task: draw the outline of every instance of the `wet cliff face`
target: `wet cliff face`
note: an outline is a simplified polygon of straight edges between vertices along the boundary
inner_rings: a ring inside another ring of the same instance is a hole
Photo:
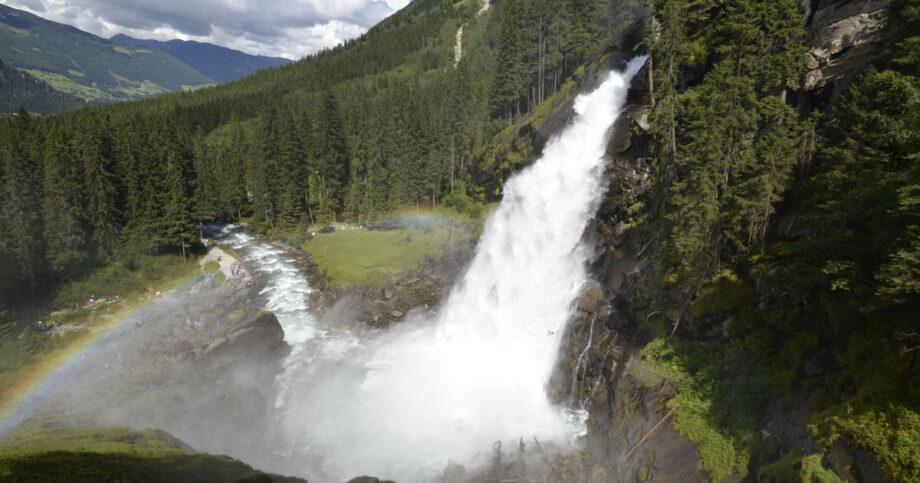
[[[800,0],[808,35],[807,42],[809,53],[807,60],[808,70],[801,89],[809,94],[802,98],[820,106],[840,94],[859,73],[878,57],[885,37],[892,0]]]
[[[615,481],[704,481],[708,479],[694,445],[672,429],[670,401],[675,389],[637,355],[642,343],[633,331],[628,295],[644,282],[648,241],[631,229],[631,208],[649,188],[648,150],[651,140],[647,133],[648,93],[647,76],[640,74],[634,81],[627,115],[622,116],[611,131],[609,146],[609,188],[590,236],[597,245],[598,257],[593,266],[593,281],[587,285],[577,303],[575,315],[568,325],[558,364],[546,388],[553,400],[588,412],[588,432],[585,438],[585,453],[604,467],[603,472]],[[802,0],[801,6],[808,37],[807,73],[802,84],[793,94],[800,107],[824,106],[838,94],[881,53],[891,0]]]
[[[674,431],[670,425],[671,411],[666,402],[674,395],[674,388],[638,357],[627,294],[643,281],[643,252],[645,241],[631,230],[631,207],[649,188],[647,117],[649,107],[643,103],[647,96],[646,75],[641,74],[635,79],[630,95],[631,105],[610,132],[608,176],[610,184],[592,233],[599,255],[593,266],[594,279],[586,285],[577,303],[560,351],[559,362],[548,384],[549,395],[555,402],[588,412],[588,431],[585,438],[585,452],[604,466],[604,472],[614,481],[706,481],[696,449],[688,440]]]

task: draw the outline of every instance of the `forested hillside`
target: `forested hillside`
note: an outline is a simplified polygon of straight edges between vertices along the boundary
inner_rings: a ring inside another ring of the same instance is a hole
[[[81,99],[55,90],[45,83],[29,75],[4,64],[0,60],[0,90],[3,94],[0,98],[0,113],[12,113],[21,107],[30,112],[56,112],[80,107],[85,104]]]
[[[285,67],[261,72],[229,85],[142,102],[85,110],[46,120],[33,119],[22,113],[2,123],[0,143],[3,162],[2,277],[5,304],[31,299],[55,281],[70,280],[101,264],[142,254],[185,253],[197,239],[196,221],[235,220],[244,215],[272,227],[346,219],[357,221],[400,206],[436,205],[457,186],[471,186],[471,194],[482,199],[498,194],[477,189],[476,179],[492,137],[509,126],[509,116],[522,114],[558,88],[582,63],[602,52],[631,21],[635,4],[609,0],[539,2],[507,0],[485,10],[479,1],[420,0],[412,4],[356,40]],[[454,59],[456,32],[464,24],[462,59]]]
[[[676,408],[676,429],[698,445],[705,467],[718,481],[738,474],[783,481],[797,468],[820,471],[822,458],[842,476],[851,477],[872,465],[845,462],[841,448],[870,452],[881,472],[862,475],[869,482],[882,475],[900,482],[920,479],[920,336],[917,332],[920,307],[920,212],[917,205],[920,182],[920,2],[900,0],[891,4],[891,21],[880,40],[874,64],[832,98],[810,103],[803,81],[807,57],[803,14],[795,1],[655,1],[659,29],[651,31],[651,114],[652,191],[643,201],[639,226],[651,244],[654,273],[636,298],[637,316],[653,339],[643,354],[681,385],[671,407]],[[792,415],[786,423],[776,423],[777,411]],[[798,418],[803,418],[801,430],[787,429]],[[810,108],[830,102],[824,110]]]

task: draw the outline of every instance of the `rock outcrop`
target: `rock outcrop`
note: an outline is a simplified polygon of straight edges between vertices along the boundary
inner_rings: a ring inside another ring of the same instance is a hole
[[[838,96],[854,77],[879,56],[886,33],[892,0],[801,0],[808,36],[809,55],[807,61],[808,70],[802,88],[814,97],[828,99]]]
[[[284,332],[276,316],[272,312],[262,311],[252,321],[236,328],[221,338],[212,342],[199,357],[200,360],[209,361],[224,359],[256,358],[273,357],[286,348],[284,340]]]

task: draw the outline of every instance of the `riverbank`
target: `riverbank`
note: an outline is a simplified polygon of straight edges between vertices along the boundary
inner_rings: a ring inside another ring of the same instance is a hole
[[[36,321],[12,320],[0,326],[4,336],[0,340],[0,415],[5,415],[51,371],[86,348],[114,326],[163,294],[191,280],[199,274],[198,264],[178,257],[164,256],[142,258],[131,268],[113,265],[102,267],[83,279],[65,285],[58,293],[55,304],[44,311],[45,315]]]
[[[424,311],[430,310],[439,304],[470,261],[486,219],[496,205],[485,205],[459,212],[449,208],[397,211],[361,226],[344,224],[316,225],[287,230],[269,230],[255,223],[246,224],[287,253],[308,280],[312,291],[307,300],[309,308],[319,315],[333,309],[341,302],[347,303],[349,316],[356,323],[370,327],[385,327],[402,319],[414,309]]]

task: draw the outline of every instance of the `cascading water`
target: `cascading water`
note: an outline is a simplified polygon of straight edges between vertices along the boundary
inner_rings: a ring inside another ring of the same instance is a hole
[[[316,318],[303,302],[312,290],[301,272],[283,251],[231,226],[224,230],[225,239],[264,283],[265,307],[277,315],[291,348],[275,386],[274,425],[263,428],[261,397],[254,398],[260,410],[254,422],[226,421],[225,431],[209,431],[224,422],[221,408],[240,409],[229,395],[229,403],[216,402],[214,414],[184,406],[186,399],[196,402],[203,392],[191,390],[183,379],[162,399],[153,398],[154,385],[134,394],[133,389],[172,375],[163,368],[185,369],[180,357],[147,344],[148,337],[192,343],[207,335],[206,330],[177,323],[200,296],[218,296],[210,281],[194,285],[186,291],[163,295],[151,309],[138,312],[43,387],[14,421],[40,410],[75,409],[75,415],[89,414],[111,424],[165,427],[199,445],[198,449],[232,452],[261,469],[307,477],[312,481],[339,481],[363,474],[405,481],[434,479],[450,461],[469,467],[488,460],[495,441],[537,440],[564,443],[584,431],[584,415],[551,405],[544,391],[573,302],[584,283],[591,250],[581,239],[604,191],[605,136],[624,104],[629,82],[645,59],[631,61],[625,73],[610,73],[595,91],[577,98],[573,123],[547,144],[542,158],[507,182],[503,202],[488,220],[474,260],[434,318],[414,317],[386,331],[367,334],[352,332],[342,320]],[[201,307],[206,318],[219,313],[213,300]],[[591,347],[593,328],[578,363],[576,377]],[[244,371],[232,374],[247,389],[250,375]],[[165,365],[149,370],[147,356],[155,357]],[[141,354],[131,363],[122,364],[129,354]],[[242,414],[254,414],[242,403]],[[119,382],[135,382],[124,389]]]
[[[320,335],[294,343],[295,349],[289,359],[276,431],[285,446],[281,451],[292,465],[282,468],[322,480],[347,478],[360,473],[405,480],[428,479],[450,462],[469,465],[487,457],[493,442],[533,438],[564,442],[583,431],[583,419],[550,404],[544,390],[572,304],[584,282],[591,249],[581,242],[584,231],[595,212],[604,189],[604,158],[606,134],[624,104],[630,80],[645,60],[636,58],[623,73],[609,73],[597,89],[576,99],[574,121],[546,146],[543,157],[507,182],[503,201],[488,221],[473,262],[434,320],[410,319],[396,328],[360,340],[329,328]]]

